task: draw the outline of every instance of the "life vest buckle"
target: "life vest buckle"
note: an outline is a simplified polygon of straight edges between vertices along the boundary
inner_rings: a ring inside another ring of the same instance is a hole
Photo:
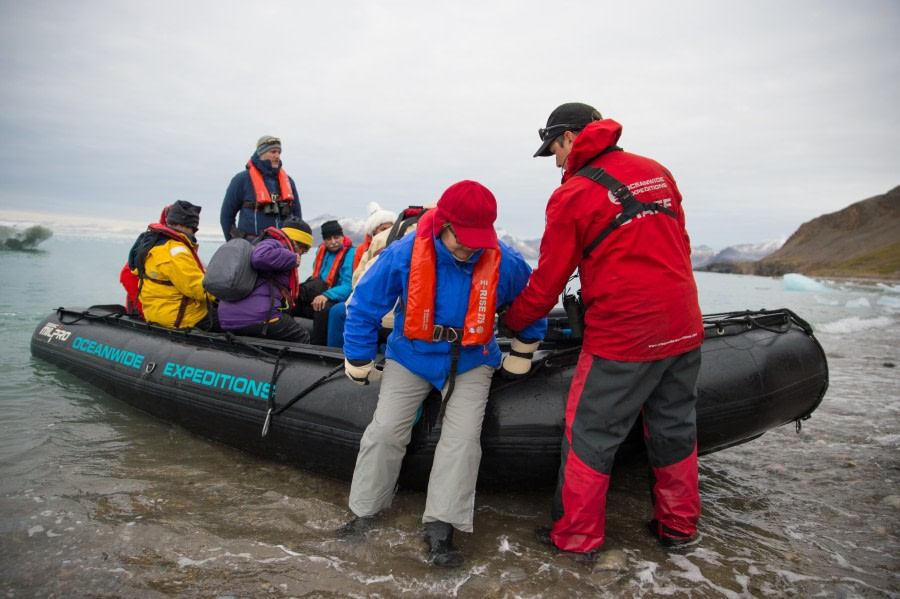
[[[448,341],[452,344],[462,339],[462,330],[458,328],[441,325],[435,325],[433,329],[433,342],[438,342],[443,340]]]

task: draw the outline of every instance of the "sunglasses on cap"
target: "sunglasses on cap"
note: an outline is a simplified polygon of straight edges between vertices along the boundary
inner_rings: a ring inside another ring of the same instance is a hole
[[[279,144],[281,143],[279,138],[275,137],[271,137],[266,139],[261,143],[257,145],[264,145],[275,144],[275,143]]]
[[[568,130],[576,130],[581,128],[571,124],[558,124],[548,127],[539,129],[538,131],[541,141],[545,141],[556,137]]]

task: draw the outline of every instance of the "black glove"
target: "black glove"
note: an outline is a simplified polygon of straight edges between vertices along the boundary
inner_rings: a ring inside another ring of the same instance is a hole
[[[497,329],[499,336],[505,337],[509,339],[514,339],[517,332],[511,329],[505,322],[505,318],[509,308],[509,305],[505,305],[498,310],[497,325]]]

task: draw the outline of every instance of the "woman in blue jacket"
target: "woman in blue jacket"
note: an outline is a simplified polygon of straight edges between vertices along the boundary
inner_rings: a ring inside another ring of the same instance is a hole
[[[475,487],[481,455],[480,435],[492,375],[499,366],[513,377],[528,374],[533,353],[546,331],[546,318],[524,329],[513,343],[514,352],[501,363],[502,356],[493,334],[496,306],[510,303],[525,287],[531,270],[521,255],[498,240],[492,225],[496,218],[496,200],[489,190],[475,181],[460,181],[446,190],[434,209],[423,216],[414,235],[408,235],[388,246],[371,269],[360,279],[347,310],[344,345],[346,375],[361,385],[382,378],[378,403],[372,421],[363,435],[350,493],[349,507],[357,517],[341,530],[350,535],[368,529],[377,513],[389,506],[416,414],[432,387],[441,390],[443,422],[430,477],[423,520],[432,563],[441,566],[459,566],[464,558],[452,545],[453,529],[472,532]],[[395,326],[388,339],[384,372],[373,368],[382,316],[393,308],[398,297],[403,305],[395,311]]]

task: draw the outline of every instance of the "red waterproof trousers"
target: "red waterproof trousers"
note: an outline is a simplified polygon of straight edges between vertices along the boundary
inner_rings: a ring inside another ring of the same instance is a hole
[[[565,435],[562,444],[562,457],[552,514],[554,522],[550,537],[555,546],[566,551],[585,552],[603,545],[604,537],[606,495],[616,451],[634,425],[638,414],[643,413],[646,445],[654,480],[652,491],[655,519],[659,522],[663,534],[679,538],[693,536],[700,514],[696,444],[696,398],[695,387],[700,365],[700,348],[687,353],[651,362],[622,362],[606,360],[584,352],[580,356],[567,399]]]

